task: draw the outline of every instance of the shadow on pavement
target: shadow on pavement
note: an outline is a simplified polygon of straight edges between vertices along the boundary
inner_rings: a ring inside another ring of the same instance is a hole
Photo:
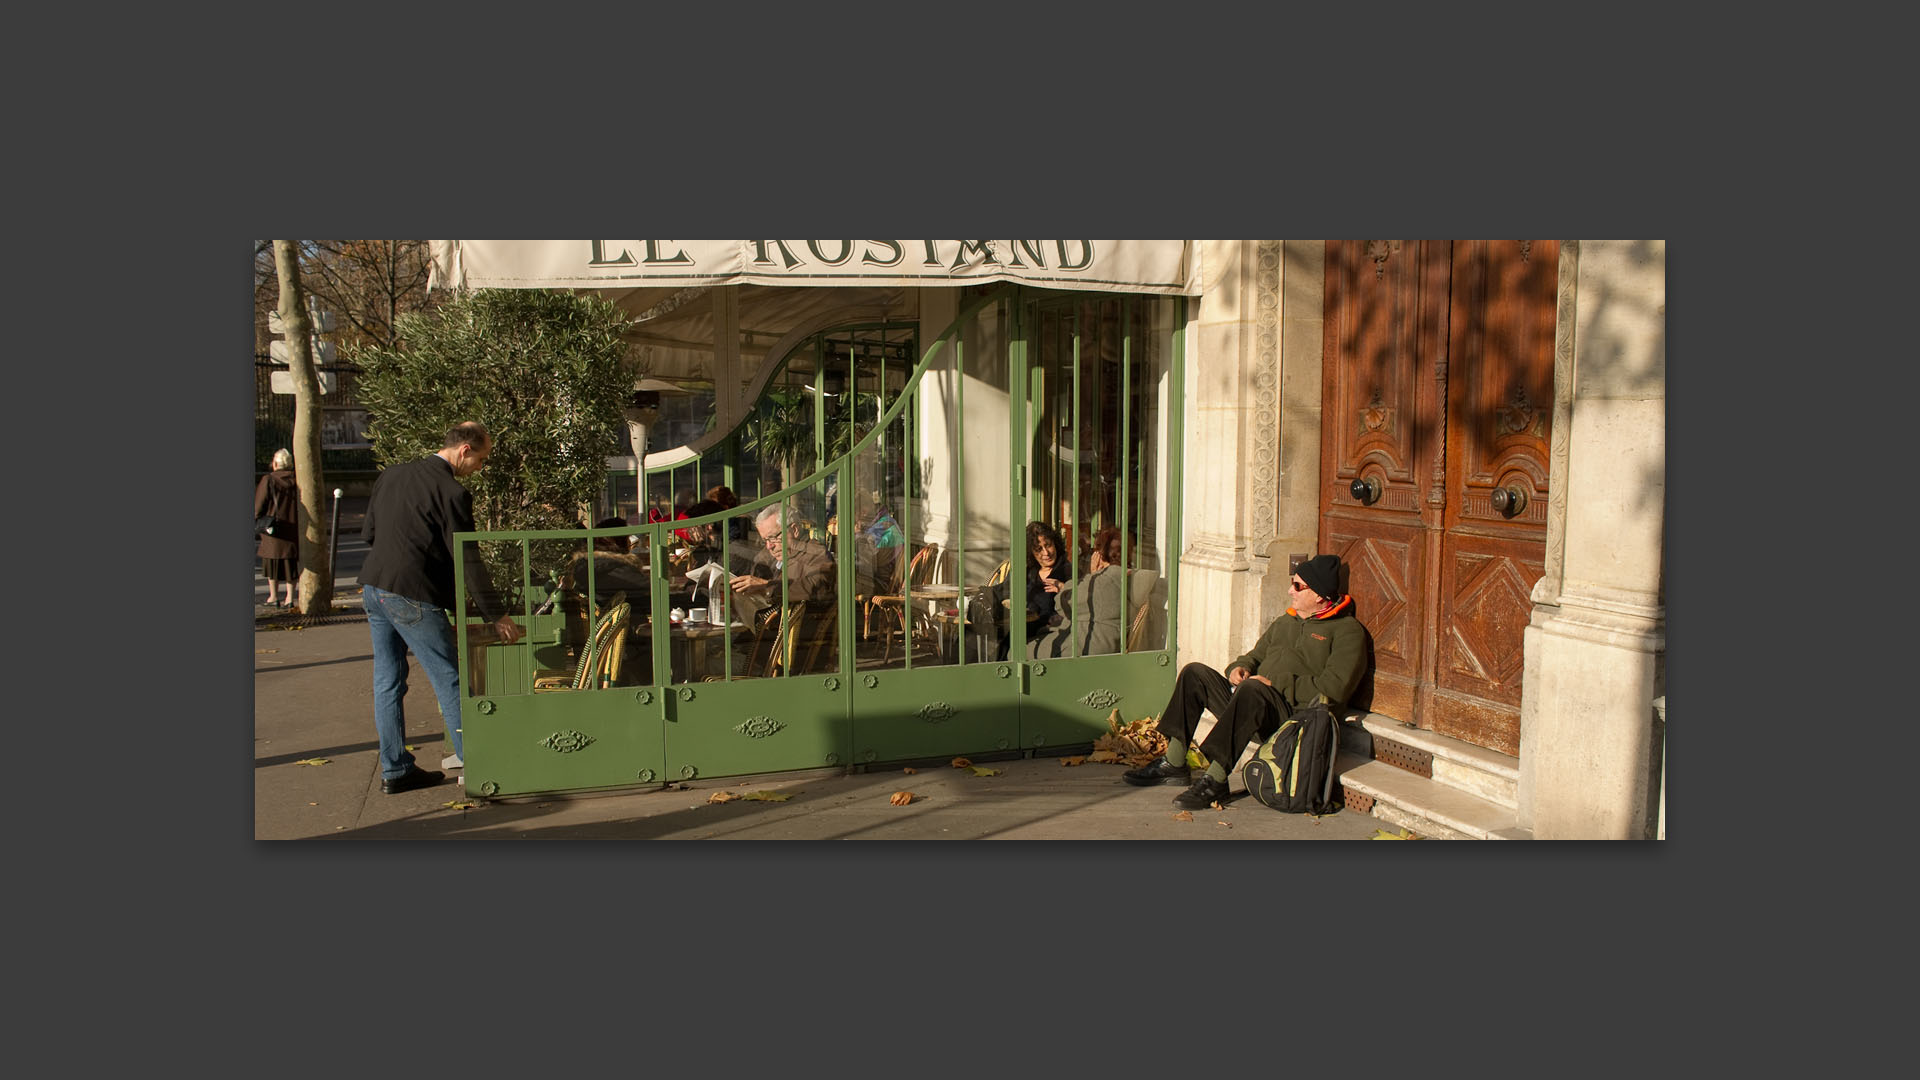
[[[355,656],[297,664],[278,664],[262,661],[263,666],[257,666],[255,670],[256,675],[272,672],[284,672],[343,663],[370,662],[373,658],[372,654]]]

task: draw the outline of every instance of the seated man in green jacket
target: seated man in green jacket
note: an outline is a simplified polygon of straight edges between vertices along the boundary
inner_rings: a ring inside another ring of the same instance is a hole
[[[1266,740],[1295,709],[1324,701],[1337,718],[1359,683],[1364,670],[1366,631],[1355,618],[1353,599],[1339,591],[1339,557],[1324,553],[1300,564],[1291,576],[1288,609],[1265,631],[1253,648],[1227,665],[1225,676],[1204,665],[1192,662],[1183,668],[1156,728],[1169,739],[1164,758],[1124,773],[1127,783],[1143,786],[1190,779],[1186,756],[1203,709],[1213,712],[1217,722],[1198,748],[1208,761],[1207,770],[1172,802],[1185,809],[1204,809],[1228,793],[1227,770],[1250,743]]]

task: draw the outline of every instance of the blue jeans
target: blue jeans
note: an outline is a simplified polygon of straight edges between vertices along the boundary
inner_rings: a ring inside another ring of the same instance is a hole
[[[407,690],[409,649],[418,658],[438,699],[452,754],[464,758],[460,727],[460,704],[456,633],[445,609],[363,584],[362,597],[371,633],[374,664],[374,710],[382,778],[392,779],[404,774],[415,759],[405,746],[404,698]]]

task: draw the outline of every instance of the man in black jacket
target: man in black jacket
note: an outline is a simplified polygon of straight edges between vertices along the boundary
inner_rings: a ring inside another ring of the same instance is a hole
[[[391,794],[435,785],[445,780],[445,772],[420,769],[405,746],[404,699],[407,690],[408,650],[420,659],[438,700],[453,753],[442,760],[442,769],[463,767],[455,625],[454,533],[474,530],[471,493],[457,481],[478,471],[491,453],[492,439],[484,425],[470,420],[454,426],[446,433],[443,449],[432,455],[385,469],[375,481],[361,531],[371,548],[359,576],[372,639],[374,662],[374,709],[384,793]],[[497,597],[474,544],[465,551],[468,594],[507,645],[519,639],[522,630],[497,603]]]
[[[1156,728],[1169,739],[1164,758],[1122,774],[1127,783],[1145,787],[1168,781],[1188,782],[1190,773],[1186,755],[1204,708],[1215,716],[1216,723],[1198,748],[1208,762],[1207,769],[1173,804],[1189,810],[1205,808],[1228,794],[1227,772],[1249,743],[1268,739],[1296,709],[1324,701],[1337,719],[1364,674],[1366,632],[1355,617],[1352,597],[1339,591],[1339,557],[1324,553],[1300,564],[1289,577],[1289,607],[1264,633],[1252,649],[1228,664],[1225,675],[1197,662],[1184,666]]]

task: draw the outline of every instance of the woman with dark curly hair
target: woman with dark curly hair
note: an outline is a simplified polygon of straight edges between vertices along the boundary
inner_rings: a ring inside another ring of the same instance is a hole
[[[1030,650],[1039,637],[1059,621],[1055,597],[1071,577],[1072,571],[1066,560],[1066,545],[1059,532],[1045,521],[1030,521],[1025,530],[1026,549],[1027,635]],[[1011,635],[1004,613],[1011,589],[1008,581],[992,587],[990,594],[1000,622],[999,659],[1007,659]]]

